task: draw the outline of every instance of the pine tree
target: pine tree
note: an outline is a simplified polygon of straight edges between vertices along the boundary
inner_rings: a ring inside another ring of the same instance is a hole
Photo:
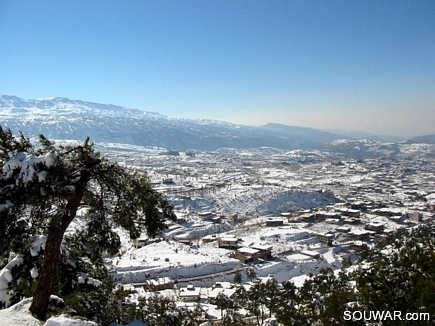
[[[401,311],[403,313],[429,313],[432,321],[435,317],[435,304],[432,296],[435,291],[435,225],[422,225],[410,230],[401,230],[388,237],[383,241],[377,244],[365,261],[365,266],[360,267],[353,276],[356,281],[361,303],[367,310]],[[401,321],[401,325],[413,324],[411,322]],[[385,325],[394,324],[386,320]],[[421,320],[419,324],[425,324]]]
[[[79,237],[101,249],[88,254],[94,255],[93,260],[98,260],[103,251],[116,252],[120,243],[118,235],[112,230],[115,225],[126,230],[132,238],[137,238],[143,230],[151,236],[155,236],[166,227],[166,219],[175,219],[172,207],[164,196],[153,189],[146,174],[139,171],[130,171],[116,163],[110,162],[95,151],[92,143],[87,138],[82,145],[57,145],[43,136],[39,138],[39,147],[35,148],[29,139],[20,134],[17,138],[11,132],[0,128],[0,161],[3,173],[0,177],[0,229],[4,231],[0,243],[1,252],[9,250],[22,253],[27,250],[36,236],[42,234],[47,236],[42,263],[30,311],[41,320],[45,319],[49,300],[57,280],[58,268],[61,258],[61,247],[66,229],[76,217],[78,209],[86,207],[88,211],[88,224]]]
[[[234,277],[233,282],[239,284],[242,282],[242,275],[240,271],[238,270],[237,270],[234,275]]]
[[[202,321],[206,319],[207,314],[205,310],[203,309],[199,303],[197,303],[197,304],[193,310],[188,307],[180,307],[178,308],[180,317],[180,326],[206,326]]]
[[[223,315],[223,310],[227,307],[229,299],[227,295],[222,292],[219,292],[215,299],[215,303],[216,305],[220,310],[221,318]]]
[[[258,276],[253,267],[249,266],[246,270],[246,274],[248,278],[249,278],[251,282],[258,278]]]
[[[180,320],[180,311],[177,309],[175,301],[170,298],[159,295],[155,295],[149,297],[144,308],[146,313],[145,320],[148,324],[156,326],[175,326],[179,324]]]
[[[280,323],[281,323],[285,326],[298,325],[299,318],[298,299],[298,290],[292,281],[287,281],[282,283],[282,288],[279,295],[275,299],[275,303],[272,308],[274,314]]]
[[[272,317],[272,312],[274,309],[276,304],[276,300],[277,296],[279,296],[278,284],[274,277],[272,278],[267,280],[264,284],[265,305],[269,311],[269,318]]]
[[[227,309],[225,314],[221,319],[219,325],[224,326],[232,326],[236,325],[239,326],[247,325],[247,323],[243,320],[243,316],[234,309],[230,308],[232,309]]]
[[[255,316],[257,321],[257,325],[260,325],[260,315],[261,317],[261,324],[264,320],[264,312],[267,299],[266,298],[266,285],[257,279],[249,289],[246,293],[246,299],[244,307],[246,309]]]

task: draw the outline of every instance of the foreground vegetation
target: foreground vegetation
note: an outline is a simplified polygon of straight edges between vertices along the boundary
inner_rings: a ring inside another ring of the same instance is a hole
[[[115,255],[120,249],[120,239],[113,227],[123,228],[133,239],[139,237],[140,233],[145,231],[151,236],[155,236],[166,227],[166,219],[176,219],[171,207],[166,198],[153,189],[146,174],[129,170],[100,156],[88,138],[82,145],[58,145],[41,135],[37,147],[22,135],[15,137],[10,130],[3,130],[0,126],[0,161],[3,172],[0,176],[0,229],[2,233],[0,240],[0,252],[7,261],[14,256],[16,263],[12,274],[16,278],[10,282],[16,285],[16,289],[9,294],[16,298],[23,294],[33,296],[30,310],[38,319],[45,320],[51,294],[57,293],[62,297],[73,295],[80,287],[78,279],[86,279],[98,284],[107,279],[108,275],[103,263],[103,255]],[[82,208],[87,222],[70,234],[65,234]]]

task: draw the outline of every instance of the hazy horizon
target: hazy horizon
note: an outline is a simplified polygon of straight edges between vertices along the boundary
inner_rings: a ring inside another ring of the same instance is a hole
[[[179,2],[163,1],[18,1],[5,0],[0,3],[0,39],[2,43],[2,58],[0,88],[2,93],[29,99],[52,97],[61,97],[92,102],[112,104],[184,118],[220,120],[245,125],[260,125],[275,123],[324,129],[336,129],[406,137],[435,133],[435,7],[432,1],[409,2],[404,0],[351,2],[347,1],[183,1]]]

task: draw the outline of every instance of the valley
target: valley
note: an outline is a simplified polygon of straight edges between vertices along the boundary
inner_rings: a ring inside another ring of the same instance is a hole
[[[232,289],[236,273],[241,273],[243,282],[249,282],[249,271],[253,270],[258,277],[265,279],[272,277],[281,282],[290,280],[300,286],[306,278],[327,267],[339,272],[342,266],[357,260],[359,250],[370,247],[380,239],[402,228],[408,228],[433,221],[435,205],[434,182],[433,145],[398,143],[395,156],[390,158],[385,152],[389,145],[361,140],[360,146],[371,144],[378,158],[355,159],[325,150],[302,150],[286,151],[266,147],[246,150],[224,149],[208,152],[168,152],[161,148],[101,143],[96,146],[109,158],[129,167],[146,170],[154,187],[167,195],[176,210],[177,222],[169,224],[167,231],[161,233],[158,239],[149,239],[144,235],[136,241],[123,240],[123,254],[109,262],[115,279],[132,290],[131,301],[149,295],[151,291],[170,296],[183,305],[182,289],[192,285],[200,291],[193,297],[186,300],[192,302],[200,301],[206,310],[216,311],[208,298],[217,284],[223,283]]]

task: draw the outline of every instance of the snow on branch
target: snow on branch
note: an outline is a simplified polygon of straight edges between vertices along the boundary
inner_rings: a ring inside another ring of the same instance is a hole
[[[2,179],[10,179],[18,169],[19,171],[17,178],[17,183],[21,182],[26,184],[38,178],[38,182],[44,182],[47,174],[48,173],[41,168],[45,167],[47,168],[52,166],[56,160],[57,154],[55,151],[51,151],[43,156],[36,156],[33,154],[26,153],[24,152],[20,152],[15,155],[5,163],[2,169],[3,174]]]

